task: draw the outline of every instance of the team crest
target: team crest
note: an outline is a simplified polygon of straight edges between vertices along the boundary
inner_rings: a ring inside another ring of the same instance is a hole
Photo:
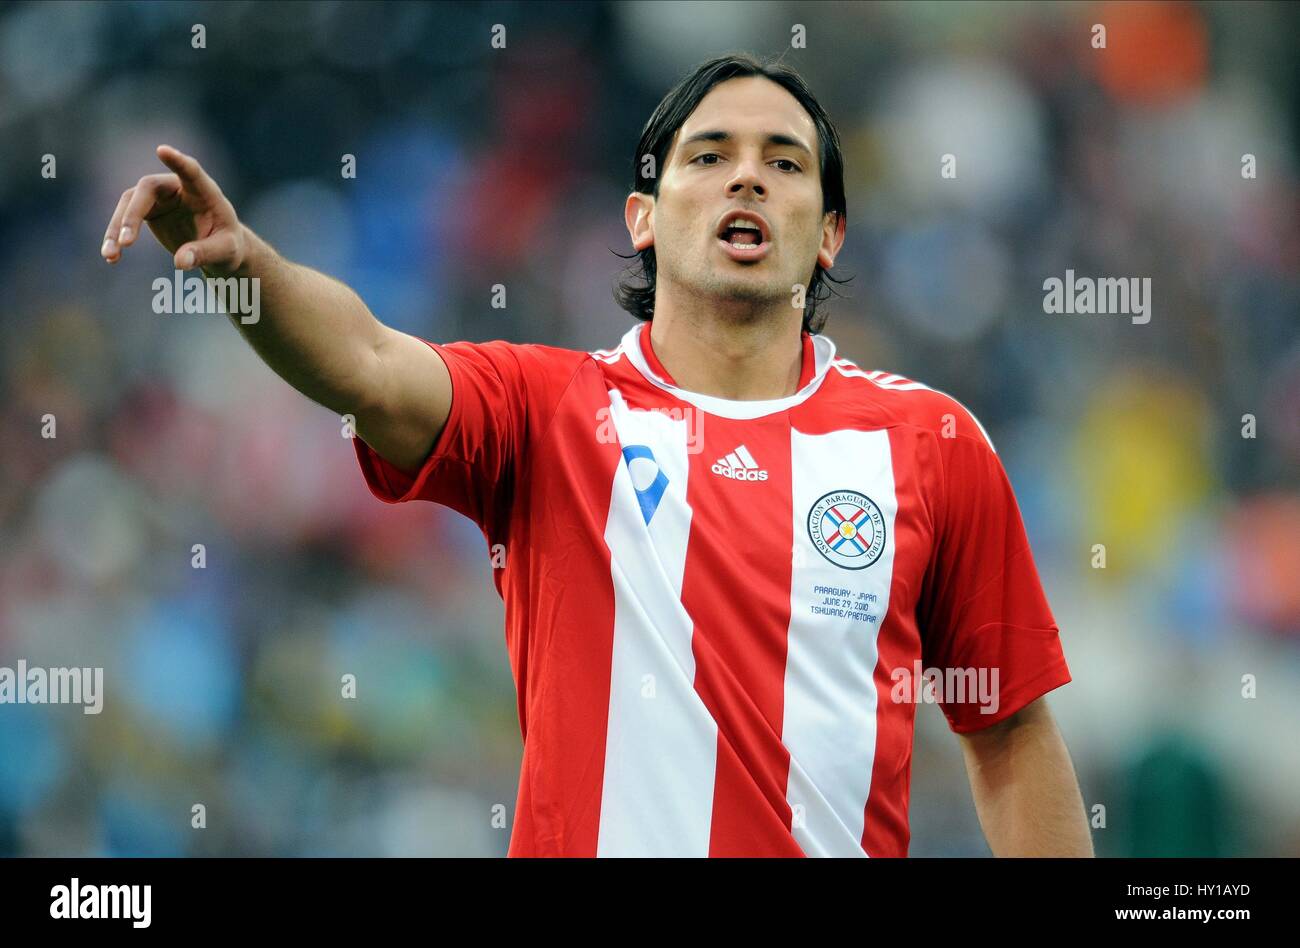
[[[885,523],[883,514],[877,504],[864,494],[848,489],[825,494],[811,507],[807,523],[809,536],[813,544],[826,559],[842,568],[854,570],[866,568],[876,562],[883,551],[885,542]]]

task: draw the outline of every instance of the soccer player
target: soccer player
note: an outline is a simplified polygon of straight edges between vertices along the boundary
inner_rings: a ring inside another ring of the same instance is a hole
[[[741,54],[705,62],[668,93],[648,121],[635,154],[624,217],[642,272],[616,295],[638,321],[614,348],[588,353],[532,344],[427,342],[384,326],[347,286],[282,258],[250,230],[195,159],[165,145],[156,151],[171,173],[148,175],[121,196],[101,251],[113,263],[147,225],[181,268],[260,280],[261,319],[234,324],[270,367],[310,399],[357,420],[356,454],[369,487],[383,502],[436,501],[469,516],[505,559],[494,580],[506,606],[506,632],[524,747],[510,855],[883,856],[907,854],[910,762],[916,701],[932,696],[961,740],[981,826],[995,855],[1091,855],[1091,842],[1071,760],[1041,696],[1071,680],[1010,485],[984,429],[954,398],[891,373],[864,370],[838,355],[815,312],[846,231],[842,156],[835,128],[798,74]]]

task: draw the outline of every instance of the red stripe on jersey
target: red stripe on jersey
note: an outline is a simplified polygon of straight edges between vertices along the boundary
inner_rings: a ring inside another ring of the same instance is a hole
[[[790,602],[792,534],[789,423],[785,417],[745,422],[710,416],[704,428],[703,452],[692,456],[688,499],[694,511],[681,601],[695,622],[692,647],[696,663],[695,689],[718,725],[718,746],[709,852],[710,856],[803,855],[789,831],[791,809],[785,797],[790,757],[781,740]],[[732,480],[714,472],[712,466],[743,444],[768,477],[765,481]]]
[[[604,544],[576,544],[562,562],[562,574],[548,568],[543,574],[528,556],[539,545],[535,537],[600,537],[608,517],[613,473],[621,461],[620,445],[603,441],[596,415],[560,414],[529,464],[547,472],[545,480],[572,485],[571,491],[530,490],[529,503],[518,505],[508,569],[523,569],[531,576],[526,582],[507,582],[508,649],[521,696],[527,695],[526,717],[521,713],[524,753],[510,856],[566,855],[595,857],[597,849],[613,647],[614,607],[610,552]],[[528,600],[528,590],[543,590],[545,595]],[[600,373],[594,361],[582,372]]]
[[[920,653],[920,639],[915,623],[908,620],[909,611],[914,605],[918,590],[908,588],[908,571],[895,568],[891,579],[889,608],[877,639],[878,659],[873,676],[877,694],[876,717],[876,744],[870,790],[865,807],[862,846],[869,856],[906,856],[909,838],[908,801],[915,704],[897,704],[892,698],[895,683],[891,676],[896,668],[910,669],[915,656]],[[926,559],[921,539],[929,534],[924,515],[925,506],[916,459],[917,450],[925,451],[924,443],[911,428],[890,428],[889,433],[894,481],[898,507],[894,527],[896,564]]]

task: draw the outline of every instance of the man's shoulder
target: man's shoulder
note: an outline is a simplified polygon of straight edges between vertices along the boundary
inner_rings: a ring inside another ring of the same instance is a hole
[[[839,381],[852,400],[867,400],[888,423],[919,427],[944,439],[971,438],[992,448],[992,442],[983,426],[973,412],[953,396],[915,379],[883,369],[864,369],[847,359],[838,357],[832,360],[830,371]]]
[[[472,341],[462,340],[438,344],[437,348],[447,351],[455,355],[502,364],[515,365],[526,371],[575,369],[593,358],[592,354],[585,351],[546,344],[493,339],[485,341]]]

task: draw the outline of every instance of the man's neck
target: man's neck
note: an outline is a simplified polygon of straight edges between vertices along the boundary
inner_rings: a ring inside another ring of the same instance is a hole
[[[792,395],[797,391],[802,369],[803,351],[800,319],[782,314],[746,319],[703,315],[699,313],[678,311],[657,305],[654,318],[647,328],[653,352],[678,387],[693,392],[736,401],[779,399]]]

